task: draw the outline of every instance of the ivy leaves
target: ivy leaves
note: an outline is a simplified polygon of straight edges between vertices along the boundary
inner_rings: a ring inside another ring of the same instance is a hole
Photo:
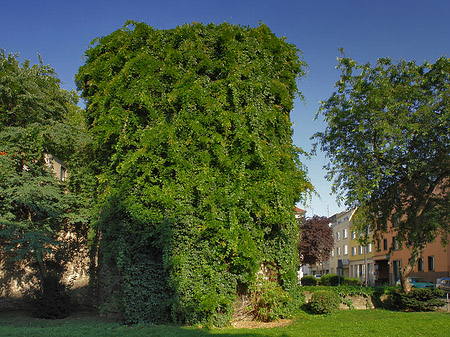
[[[262,261],[267,260],[281,268],[296,268],[296,233],[292,207],[311,187],[299,159],[300,151],[293,146],[289,113],[293,106],[293,99],[298,92],[295,79],[304,75],[305,65],[295,47],[278,38],[264,24],[254,29],[224,24],[218,26],[197,24],[186,25],[170,30],[156,30],[142,23],[127,22],[125,27],[95,41],[86,53],[86,62],[76,76],[77,84],[87,102],[86,114],[90,131],[93,136],[99,172],[103,183],[99,192],[107,210],[109,197],[118,198],[123,208],[119,217],[127,218],[129,232],[146,239],[142,246],[134,245],[127,254],[145,251],[149,245],[160,251],[152,259],[163,256],[175,297],[179,298],[178,309],[192,306],[202,311],[206,302],[188,294],[217,293],[221,295],[207,304],[208,309],[222,307],[221,296],[230,297],[230,289],[236,289],[237,282],[250,283]],[[123,235],[110,228],[107,216],[100,224],[100,229],[113,237]],[[224,273],[224,289],[216,289],[217,277]],[[282,236],[287,247],[279,250],[278,236]],[[211,284],[202,284],[201,279],[211,279]],[[199,289],[200,283],[211,290]]]

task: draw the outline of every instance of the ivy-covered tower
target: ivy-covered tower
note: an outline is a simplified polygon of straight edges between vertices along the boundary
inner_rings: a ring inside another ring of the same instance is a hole
[[[226,24],[216,25],[189,24],[170,30],[156,30],[143,23],[127,22],[123,28],[94,41],[86,53],[86,60],[76,77],[77,84],[87,102],[86,117],[94,142],[97,163],[99,219],[94,227],[101,235],[105,261],[116,268],[120,279],[120,306],[127,321],[134,322],[150,321],[206,322],[218,325],[228,322],[237,293],[246,291],[253,282],[261,265],[272,267],[279,283],[287,290],[296,280],[297,258],[297,228],[293,213],[294,205],[311,187],[304,168],[298,158],[301,151],[293,145],[290,115],[297,90],[296,80],[303,75],[306,65],[300,58],[296,47],[277,37],[262,23],[257,29]]]

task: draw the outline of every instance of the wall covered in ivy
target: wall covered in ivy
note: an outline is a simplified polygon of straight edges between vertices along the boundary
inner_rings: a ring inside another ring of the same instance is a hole
[[[312,189],[299,158],[301,151],[293,145],[290,114],[295,96],[299,94],[296,81],[305,74],[306,65],[296,47],[277,37],[264,25],[253,28],[225,24],[217,25],[189,24],[169,30],[157,30],[143,23],[127,22],[125,26],[107,36],[94,40],[86,53],[85,63],[75,77],[87,105],[85,117],[94,142],[98,186],[97,201],[99,216],[93,227],[101,239],[104,262],[113,265],[120,280],[118,306],[128,322],[203,322],[220,325],[229,321],[236,293],[246,291],[253,283],[262,263],[276,271],[278,281],[287,290],[296,281],[297,255],[297,229],[293,213],[294,204]]]

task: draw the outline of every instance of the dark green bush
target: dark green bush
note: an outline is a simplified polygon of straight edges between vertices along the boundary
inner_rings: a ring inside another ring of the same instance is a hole
[[[311,300],[309,304],[309,308],[312,313],[317,314],[328,314],[338,310],[340,302],[340,298],[335,292],[323,290],[324,291],[319,291],[312,293]]]
[[[360,279],[356,278],[344,278],[344,280],[343,284],[350,285],[361,285],[361,283]]]
[[[326,274],[322,276],[320,280],[320,284],[326,286],[336,286],[340,284],[344,284],[345,280],[346,279],[342,276],[338,277],[340,276],[333,274]]]
[[[51,319],[60,319],[69,316],[72,306],[69,294],[68,293],[68,286],[61,282],[60,277],[56,275],[48,275],[43,279],[39,288],[31,294],[31,300],[33,315],[38,318]]]
[[[391,292],[392,300],[392,304],[395,309],[403,310],[408,311],[431,311],[446,304],[438,298],[441,297],[445,294],[442,290],[435,288],[422,288],[418,289],[414,289],[407,293],[402,290],[396,290]]]
[[[318,281],[317,281],[316,277],[315,277],[311,275],[306,275],[301,278],[301,282],[302,286],[313,286],[317,285]]]
[[[120,303],[123,313],[124,322],[128,324],[133,323],[165,323],[169,321],[170,315],[170,298],[166,283],[167,277],[164,272],[162,265],[148,259],[136,262],[132,265],[124,266],[123,270],[124,276],[122,282],[122,295],[120,299]]]

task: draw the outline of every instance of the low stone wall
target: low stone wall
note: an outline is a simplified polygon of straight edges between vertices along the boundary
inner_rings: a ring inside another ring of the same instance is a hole
[[[45,264],[47,272],[55,272],[59,274],[63,283],[70,285],[70,294],[74,302],[77,306],[88,307],[92,301],[92,296],[89,290],[90,280],[89,272],[90,264],[90,249],[86,241],[83,237],[79,237],[73,232],[61,232],[59,236],[59,240],[64,243],[59,249],[55,249],[55,253],[46,257]],[[23,309],[27,304],[26,300],[31,291],[36,288],[39,281],[38,264],[31,258],[15,261],[4,255],[0,257],[0,310]]]
[[[346,296],[343,300],[340,305],[340,309],[346,310],[351,309],[360,309],[358,310],[367,309],[373,309],[379,307],[385,308],[389,306],[389,300],[388,296],[384,295],[380,298],[380,303],[377,305],[373,298],[359,295],[353,296]],[[312,292],[305,292],[305,297],[306,303],[310,303],[311,299]]]

